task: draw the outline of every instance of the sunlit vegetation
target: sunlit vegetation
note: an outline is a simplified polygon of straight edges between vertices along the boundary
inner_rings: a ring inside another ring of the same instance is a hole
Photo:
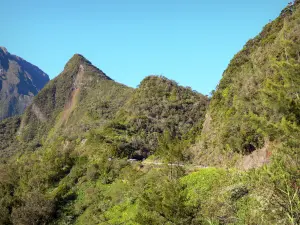
[[[75,55],[66,65],[64,71],[47,85],[35,98],[33,103],[21,117],[14,117],[0,122],[1,145],[0,184],[0,224],[52,224],[151,225],[172,224],[176,225],[221,224],[300,224],[300,92],[300,35],[300,5],[298,1],[287,7],[277,19],[270,23],[233,58],[211,99],[162,76],[149,76],[135,89],[127,87],[112,80],[80,55]],[[237,167],[240,160],[265,147],[266,164],[247,170]]]

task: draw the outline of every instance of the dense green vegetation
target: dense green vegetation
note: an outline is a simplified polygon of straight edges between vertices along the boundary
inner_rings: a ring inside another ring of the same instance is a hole
[[[13,117],[0,121],[0,137],[1,135],[0,144],[0,160],[4,160],[9,156],[15,153],[20,149],[20,145],[19,147],[17,140],[16,142],[16,136],[18,129],[20,125],[21,119],[20,117],[16,116],[17,117]]]
[[[247,43],[242,51],[237,54],[231,62],[211,99],[161,76],[149,76],[142,81],[138,88],[133,89],[113,81],[81,55],[75,55],[66,65],[62,73],[46,85],[23,115],[5,120],[0,123],[1,144],[0,183],[0,224],[93,224],[114,225],[207,224],[300,224],[300,101],[299,97],[300,77],[300,32],[300,4],[298,0],[294,5],[289,5],[276,20],[268,24],[257,37]],[[263,152],[263,163],[247,168],[242,166],[254,159],[257,152]]]
[[[224,73],[221,81],[213,95],[205,124],[205,128],[199,148],[203,148],[210,152],[219,153],[223,151],[248,154],[265,146],[267,142],[281,142],[286,137],[290,139],[292,134],[296,138],[300,124],[299,121],[300,116],[299,111],[300,107],[299,88],[300,84],[299,69],[300,64],[299,60],[300,42],[299,38],[300,30],[299,21],[300,11],[298,3],[287,7],[277,19],[266,25],[262,32],[256,37],[248,42],[243,49],[232,60]],[[286,130],[287,129],[292,133],[287,135]]]
[[[247,156],[252,155],[252,160],[257,160],[254,156],[256,151],[266,150],[264,157],[266,161],[271,161],[270,165],[260,169],[256,169],[246,174],[249,187],[249,193],[247,199],[251,200],[250,205],[240,218],[245,217],[248,224],[299,224],[299,192],[300,176],[299,171],[300,141],[300,125],[299,121],[300,103],[299,93],[300,81],[299,70],[300,63],[299,59],[300,45],[299,39],[300,25],[300,7],[298,0],[283,10],[281,14],[277,19],[266,25],[262,32],[256,37],[248,42],[240,52],[232,59],[212,97],[200,139],[194,147],[195,161],[200,164],[210,165],[237,166],[246,162]]]
[[[129,153],[130,157],[145,158],[150,154],[154,153],[158,147],[159,139],[165,131],[169,134],[171,139],[179,139],[186,142],[186,145],[194,142],[196,136],[201,130],[204,117],[208,102],[208,98],[187,88],[180,86],[175,82],[162,77],[153,76],[149,76],[142,81],[139,87],[134,93],[129,100],[119,112],[111,127],[116,131],[126,133],[127,137],[126,143],[123,142],[119,149],[121,155],[125,152]]]
[[[35,97],[33,103],[26,111],[17,124],[5,122],[6,127],[14,125],[14,130],[6,135],[8,140],[18,147],[18,151],[9,161],[7,151],[2,151],[7,160],[2,164],[1,175],[1,195],[2,223],[25,224],[40,224],[44,223],[65,224],[71,223],[86,224],[105,223],[110,220],[117,225],[122,218],[114,214],[114,210],[120,211],[123,207],[129,210],[134,210],[137,206],[134,202],[143,201],[143,184],[149,183],[146,174],[154,185],[156,175],[160,175],[167,185],[172,186],[178,183],[178,194],[182,188],[176,180],[185,173],[172,167],[170,178],[167,169],[146,169],[139,163],[130,164],[126,159],[130,158],[143,159],[152,155],[170,162],[189,160],[188,154],[183,154],[183,149],[187,150],[201,130],[206,108],[208,103],[208,98],[188,88],[181,87],[175,82],[162,77],[150,76],[143,80],[138,88],[134,90],[113,81],[101,71],[95,67],[81,55],[75,55],[66,65],[64,71],[56,78],[48,83],[44,89]],[[138,216],[141,212],[128,212],[132,217],[132,224],[143,218]],[[178,218],[179,221],[191,220],[190,215],[181,215],[185,218]],[[140,183],[138,190],[134,194],[132,186]],[[177,157],[173,158],[174,148],[177,149]],[[166,191],[163,185],[159,191]],[[11,148],[10,142],[4,141]],[[128,199],[122,197],[128,194]],[[168,219],[173,220],[170,214]]]

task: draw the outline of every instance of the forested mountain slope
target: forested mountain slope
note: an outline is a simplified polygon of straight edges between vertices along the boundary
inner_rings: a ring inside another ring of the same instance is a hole
[[[164,77],[152,76],[145,78],[137,89],[127,87],[112,80],[81,55],[76,54],[69,61],[61,74],[47,84],[43,89],[34,99],[32,103],[21,117],[6,120],[0,125],[0,130],[5,136],[4,144],[1,149],[2,163],[1,176],[6,178],[1,180],[1,210],[3,223],[26,224],[38,224],[46,222],[61,223],[69,221],[87,224],[86,218],[95,205],[100,203],[95,199],[85,206],[90,184],[95,185],[99,180],[106,190],[121,174],[121,170],[137,170],[126,160],[129,158],[144,159],[154,154],[159,150],[160,154],[165,151],[160,147],[162,142],[169,144],[182,142],[185,149],[195,141],[195,137],[201,130],[208,102],[208,98],[190,89],[179,86],[176,82],[169,80]],[[96,212],[96,221],[100,221],[104,213]],[[182,161],[185,154],[178,152]],[[39,204],[43,206],[43,211],[38,209]],[[109,204],[102,209],[109,210]],[[103,201],[108,202],[107,195]],[[70,209],[72,217],[68,216]]]
[[[241,156],[252,155],[259,151],[265,155],[265,162],[284,143],[294,147],[298,145],[295,141],[299,139],[300,129],[300,14],[299,1],[284,9],[279,17],[265,26],[262,32],[253,39],[249,40],[242,50],[232,59],[213,95],[202,131],[201,141],[195,146],[194,151],[197,157],[196,161],[212,165],[240,162]]]
[[[233,58],[210,101],[207,97],[164,77],[154,76],[146,77],[136,89],[127,87],[112,80],[82,56],[77,54],[67,63],[62,73],[48,84],[35,98],[22,117],[9,118],[0,123],[0,134],[4,135],[0,168],[0,224],[51,224],[152,225],[246,224],[300,224],[300,136],[300,101],[299,97],[300,83],[300,35],[300,0],[285,8],[277,19],[270,23]]]
[[[118,107],[123,104],[131,89],[124,86],[113,81],[100,70],[92,65],[89,61],[79,54],[75,54],[67,63],[62,73],[57,76],[54,80],[50,81],[34,100],[32,105],[27,109],[22,119],[20,134],[20,138],[26,142],[34,141],[39,142],[45,142],[50,131],[56,136],[65,134],[70,135],[77,135],[89,129],[84,126],[92,121],[91,127],[93,124],[97,126],[96,122],[90,114],[100,114],[101,108],[107,108],[107,115],[112,117]],[[105,121],[107,117],[98,115],[97,122]],[[110,106],[105,106],[105,102],[110,102]]]
[[[66,65],[63,72],[53,80],[37,95],[32,104],[28,108],[22,118],[19,131],[19,139],[24,143],[30,143],[35,146],[42,146],[60,136],[70,139],[85,139],[85,134],[92,130],[102,135],[105,140],[116,144],[120,155],[130,157],[134,155],[145,158],[156,150],[159,136],[166,132],[173,138],[180,138],[184,136],[188,139],[187,133],[194,135],[200,131],[208,102],[208,98],[187,88],[181,87],[175,82],[162,77],[152,76],[145,78],[137,89],[130,88],[113,81],[82,56],[75,54]],[[117,144],[115,135],[120,135]]]

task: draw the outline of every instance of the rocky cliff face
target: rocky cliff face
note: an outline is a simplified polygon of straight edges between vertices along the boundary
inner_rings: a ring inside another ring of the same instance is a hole
[[[0,46],[0,120],[4,119],[11,116],[22,114],[27,106],[31,104],[33,98],[45,85],[49,80],[49,76],[37,67],[17,56],[13,55],[8,52],[6,48]]]

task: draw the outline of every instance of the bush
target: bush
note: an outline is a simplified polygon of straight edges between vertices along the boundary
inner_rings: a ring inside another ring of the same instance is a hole
[[[14,207],[12,210],[12,220],[13,224],[19,225],[28,224],[36,225],[41,224],[45,224],[53,219],[55,211],[55,203],[52,199],[47,199],[44,195],[38,192],[33,192],[31,193],[27,193],[26,197],[20,202],[18,206]]]

